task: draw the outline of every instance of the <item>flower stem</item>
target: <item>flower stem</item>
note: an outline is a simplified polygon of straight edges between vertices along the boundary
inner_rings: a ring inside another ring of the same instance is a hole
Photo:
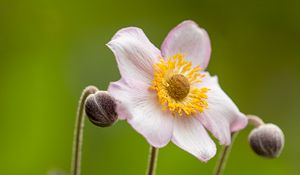
[[[80,175],[81,157],[82,142],[83,138],[84,118],[84,106],[86,98],[91,94],[93,94],[99,90],[96,87],[92,86],[88,86],[83,90],[80,98],[79,103],[77,110],[75,126],[74,132],[73,145],[72,159],[71,172],[72,175]]]
[[[156,171],[156,167],[158,152],[158,148],[156,148],[152,146],[150,146],[149,158],[148,167],[147,175],[154,175],[156,174],[155,169]]]
[[[224,168],[226,164],[226,162],[229,156],[232,146],[237,135],[237,132],[231,134],[232,139],[232,143],[230,145],[224,146],[218,162],[215,169],[215,173],[213,174],[218,175],[222,175]]]
[[[248,119],[248,123],[254,125],[254,127],[259,127],[259,126],[264,124],[264,121],[260,118],[258,116],[252,115],[247,115]]]

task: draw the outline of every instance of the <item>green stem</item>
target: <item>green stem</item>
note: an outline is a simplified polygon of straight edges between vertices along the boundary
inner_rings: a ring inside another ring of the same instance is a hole
[[[218,175],[222,175],[223,172],[226,164],[226,162],[228,158],[231,151],[232,146],[237,135],[237,133],[232,133],[231,138],[232,136],[232,143],[230,145],[226,146],[224,146],[222,151],[218,162],[215,169],[215,173],[213,174]]]
[[[156,171],[156,167],[158,152],[158,148],[156,148],[152,146],[150,146],[149,160],[148,164],[148,168],[147,175],[154,175],[156,174],[155,169]]]
[[[93,94],[99,90],[96,87],[92,86],[88,86],[83,90],[80,98],[79,103],[77,110],[75,126],[74,132],[73,147],[72,157],[71,174],[74,175],[80,175],[81,158],[82,142],[83,138],[84,118],[84,106],[86,98],[91,94]]]

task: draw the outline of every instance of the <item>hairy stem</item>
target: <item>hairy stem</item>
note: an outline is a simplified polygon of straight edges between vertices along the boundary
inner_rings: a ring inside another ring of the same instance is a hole
[[[82,142],[83,138],[84,118],[84,106],[86,98],[91,94],[93,94],[97,92],[98,90],[96,87],[92,86],[88,86],[83,90],[80,98],[79,103],[77,110],[75,126],[74,132],[73,145],[72,159],[71,172],[72,175],[80,175],[81,157]]]
[[[259,127],[259,126],[264,124],[263,120],[257,116],[253,115],[247,115],[248,119],[248,123],[254,125],[255,127]]]
[[[148,167],[147,175],[154,175],[156,174],[155,169],[156,171],[156,165],[158,153],[158,148],[156,148],[152,146],[150,146],[149,158]]]
[[[224,168],[226,164],[226,162],[229,156],[232,146],[237,135],[237,131],[236,133],[232,133],[231,135],[232,139],[232,143],[230,145],[224,146],[219,159],[215,169],[215,173],[213,174],[218,175],[222,175]]]

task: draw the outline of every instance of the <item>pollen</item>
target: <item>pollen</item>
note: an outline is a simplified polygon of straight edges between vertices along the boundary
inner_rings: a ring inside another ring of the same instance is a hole
[[[206,75],[200,73],[201,69],[202,70],[200,66],[193,67],[192,62],[186,60],[184,54],[176,54],[166,60],[161,58],[159,62],[154,65],[154,77],[150,89],[156,91],[158,98],[158,100],[162,107],[162,109],[171,111],[174,115],[178,114],[180,116],[184,115],[186,116],[190,116],[198,112],[202,112],[208,108],[207,98],[207,93],[209,89],[205,87],[201,88],[194,86],[202,82],[202,78]]]

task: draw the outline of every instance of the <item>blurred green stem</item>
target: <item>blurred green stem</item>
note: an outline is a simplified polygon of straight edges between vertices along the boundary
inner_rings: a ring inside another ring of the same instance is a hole
[[[156,171],[156,165],[158,153],[158,148],[156,148],[152,146],[150,146],[149,158],[148,167],[147,175],[154,175],[156,174],[155,169]]]
[[[235,132],[231,134],[232,140],[231,144],[226,146],[224,146],[222,151],[218,162],[215,169],[215,173],[213,174],[218,175],[222,175],[224,168],[226,164],[226,162],[229,156],[232,146],[237,135],[237,132]]]
[[[75,128],[74,130],[73,149],[72,157],[71,174],[74,175],[80,175],[81,157],[82,142],[83,138],[84,118],[84,106],[86,98],[91,94],[93,94],[99,90],[96,87],[92,86],[88,86],[83,90],[80,98],[76,116]]]

